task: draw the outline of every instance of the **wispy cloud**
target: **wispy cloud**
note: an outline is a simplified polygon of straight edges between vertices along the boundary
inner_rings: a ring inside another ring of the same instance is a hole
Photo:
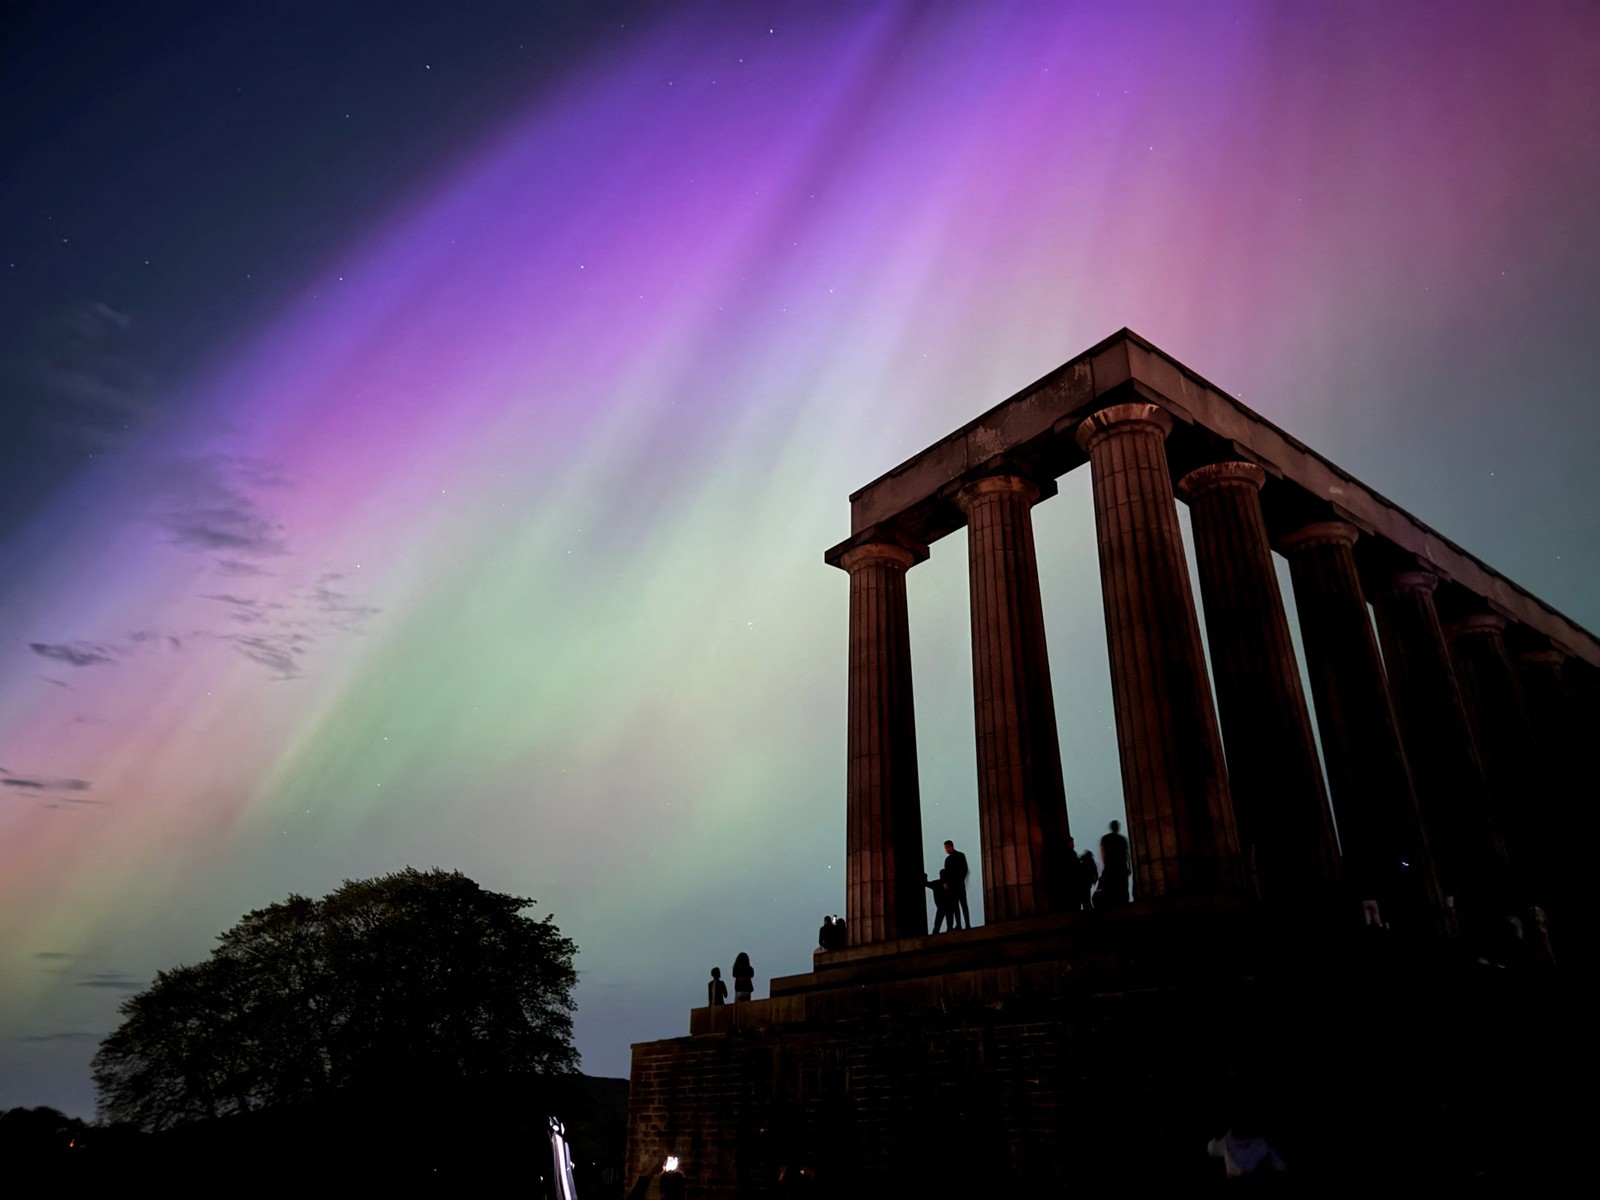
[[[62,643],[31,642],[28,646],[36,655],[74,667],[83,667],[113,663],[115,659],[107,647],[86,641],[75,641]]]
[[[252,492],[287,486],[287,481],[269,463],[241,456],[215,455],[170,464],[161,483],[162,501],[155,519],[177,545],[204,552],[222,551],[233,555],[262,556],[284,555],[288,549],[283,526],[267,513]]]
[[[223,593],[219,594],[207,594],[201,597],[228,606],[230,619],[236,623],[254,625],[263,624],[271,620],[273,614],[285,610],[287,605],[278,601]]]
[[[308,594],[308,601],[312,609],[326,617],[332,628],[346,632],[359,632],[362,624],[369,618],[379,613],[381,609],[375,606],[353,602],[348,594],[334,589],[319,581]],[[324,576],[324,579],[339,579],[338,575]]]
[[[158,651],[179,652],[200,641],[224,642],[245,658],[266,668],[275,681],[302,678],[315,645],[327,637],[365,633],[368,622],[383,610],[336,586],[345,578],[340,572],[323,572],[307,585],[286,589],[264,580],[265,594],[257,594],[251,585],[198,594],[198,598],[219,606],[233,627],[189,629],[182,634],[142,628],[107,641],[34,642],[29,647],[42,657],[80,667],[113,663]],[[273,486],[278,478],[260,467],[260,479]]]
[[[84,792],[90,790],[91,785],[88,781],[79,779],[38,779],[22,777],[7,774],[4,778],[0,778],[0,786],[36,791]]]
[[[99,1042],[105,1035],[82,1031],[60,1031],[48,1033],[28,1035],[23,1036],[20,1040],[26,1043],[92,1042]]]
[[[145,987],[143,983],[120,971],[109,971],[92,973],[77,981],[76,986],[91,988],[137,991]]]
[[[233,635],[230,639],[238,652],[248,658],[269,668],[275,678],[284,680],[298,678],[302,674],[299,660],[304,650],[289,637],[270,635]]]
[[[0,768],[0,795],[7,794],[31,798],[39,802],[43,807],[55,809],[84,806],[101,806],[106,802],[90,796],[92,786],[89,781],[76,778],[55,778],[33,774],[21,774]]]
[[[98,299],[75,306],[43,325],[27,371],[40,395],[38,402],[48,404],[49,420],[61,431],[88,441],[101,450],[117,448],[155,407],[158,389],[152,376],[139,365],[131,351],[137,332],[134,316]]]

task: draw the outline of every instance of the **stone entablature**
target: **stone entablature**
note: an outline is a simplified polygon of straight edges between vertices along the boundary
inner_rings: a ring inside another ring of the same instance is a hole
[[[954,496],[967,481],[992,473],[999,462],[1025,463],[1035,482],[1050,481],[1088,461],[1074,439],[1083,420],[1101,408],[1135,398],[1162,407],[1175,419],[1167,451],[1174,479],[1211,463],[1238,459],[1260,465],[1269,477],[1263,499],[1269,530],[1275,540],[1315,518],[1318,511],[1356,526],[1367,548],[1378,543],[1426,564],[1429,571],[1482,599],[1486,606],[1565,653],[1600,670],[1600,640],[1421,521],[1126,328],[1053,371],[851,495],[851,538],[827,551],[826,560],[835,564],[846,549],[860,541],[908,539],[922,548],[966,523]]]

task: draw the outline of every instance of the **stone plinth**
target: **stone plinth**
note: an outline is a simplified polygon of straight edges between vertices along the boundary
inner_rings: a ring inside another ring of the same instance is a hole
[[[1431,1158],[1435,1138],[1460,1147],[1462,1113],[1493,1112],[1496,1129],[1525,1109],[1515,1097],[1568,1082],[1539,1076],[1573,1059],[1551,1053],[1565,1027],[1535,1020],[1541,1001],[1531,994],[1511,1008],[1497,979],[1390,931],[1352,929],[1348,937],[1308,940],[1305,921],[1276,925],[1260,906],[1223,901],[1146,901],[1121,909],[1052,916],[819,956],[817,971],[773,981],[773,998],[691,1012],[691,1036],[634,1045],[626,1184],[647,1177],[669,1153],[680,1158],[691,1200],[779,1197],[783,1168],[814,1171],[816,1194],[859,1198],[952,1193],[975,1196],[1203,1195],[1222,1184],[1221,1165],[1205,1158],[1204,1142],[1222,1131],[1233,1098],[1262,1107],[1300,1175],[1339,1195],[1370,1182],[1371,1173],[1415,1179],[1414,1194],[1436,1194],[1441,1186],[1406,1174]],[[1370,1154],[1349,1155],[1349,1113],[1359,1111]],[[1484,1037],[1493,1020],[1515,1023],[1518,1039]],[[1378,1089],[1397,1061],[1405,1075]]]

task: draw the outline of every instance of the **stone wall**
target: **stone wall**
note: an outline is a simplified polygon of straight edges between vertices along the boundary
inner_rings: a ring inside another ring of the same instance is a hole
[[[1582,1014],[1551,976],[1485,967],[1451,952],[1380,931],[1344,945],[1276,942],[1271,960],[1242,971],[1217,930],[1206,942],[1229,969],[1108,988],[1106,972],[1078,972],[1064,960],[1050,985],[1007,997],[992,987],[949,988],[930,976],[923,1006],[909,1001],[903,980],[894,985],[892,1010],[764,1025],[759,1011],[792,1012],[786,1001],[756,1002],[720,1030],[634,1046],[626,1177],[632,1183],[654,1172],[667,1154],[679,1156],[691,1198],[778,1196],[781,1169],[813,1169],[817,1184],[800,1194],[872,1197],[908,1195],[1196,1195],[1221,1182],[1222,1167],[1204,1153],[1208,1141],[1237,1121],[1264,1127],[1300,1175],[1334,1191],[1380,1177],[1420,1188],[1467,1184],[1477,1174],[1528,1170],[1513,1148],[1563,1127],[1572,1114],[1560,1105],[1581,1062],[1570,1050]],[[1035,963],[1027,974],[1036,984],[1050,974]]]
[[[634,1049],[628,1178],[650,1173],[668,1153],[680,1157],[693,1196],[771,1196],[782,1168],[811,1167],[833,1192],[848,1183],[863,1190],[1012,1186],[1116,1177],[1110,1165],[1124,1153],[1149,1155],[1170,1142],[1159,1131],[1187,1128],[1195,1179],[1206,1178],[1203,1149],[1223,1072],[1211,1016],[1234,1003],[1231,995],[1162,989],[1136,994],[1070,994],[972,1011],[885,1015],[820,1025],[744,1029],[637,1045]],[[1162,1167],[1184,1176],[1181,1162]]]

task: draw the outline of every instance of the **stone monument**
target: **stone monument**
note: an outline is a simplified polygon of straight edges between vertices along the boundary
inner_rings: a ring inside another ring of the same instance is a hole
[[[1350,1125],[1417,1133],[1429,1097],[1528,1087],[1525,1046],[1503,1060],[1482,1049],[1487,1007],[1504,1002],[1474,971],[1514,957],[1522,1017],[1548,1009],[1558,976],[1534,934],[1547,913],[1557,955],[1582,956],[1587,919],[1575,851],[1551,836],[1567,803],[1596,791],[1585,740],[1600,714],[1600,645],[1594,636],[1127,329],[1075,358],[852,495],[850,536],[824,556],[850,577],[845,893],[848,947],[818,955],[812,973],[772,980],[769,999],[691,1011],[689,1036],[634,1046],[627,1177],[643,1179],[669,1154],[679,1157],[691,1197],[777,1196],[803,1176],[820,1194],[878,1196],[920,1189],[1002,1195],[1203,1187],[1211,1167],[1195,1149],[1244,1109],[1274,1111],[1305,1162],[1335,1172]],[[1031,514],[1064,473],[1087,464],[1092,480],[1115,719],[1133,871],[1133,904],[1081,913],[1065,886],[1071,792],[1062,779]],[[927,935],[907,580],[938,538],[967,526],[984,925],[935,938]],[[1287,558],[1307,667],[1309,706],[1271,556]],[[1212,679],[1175,505],[1189,504]]]

